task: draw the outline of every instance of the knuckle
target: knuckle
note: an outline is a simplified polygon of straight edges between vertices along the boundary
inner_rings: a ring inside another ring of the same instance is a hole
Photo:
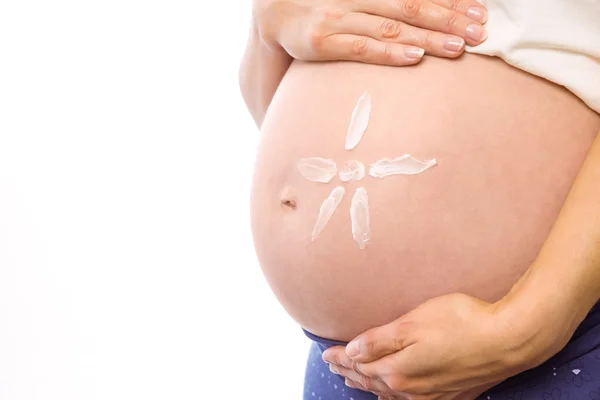
[[[351,369],[359,374],[363,375],[360,369],[359,363],[355,361],[351,361],[350,365],[350,369]]]
[[[331,21],[338,20],[344,16],[344,12],[342,10],[330,8],[329,7],[325,8],[325,7],[320,9],[320,17],[322,21]]]
[[[320,52],[321,49],[326,36],[323,31],[324,30],[318,29],[314,29],[310,32],[309,37],[309,41],[311,49],[317,53]]]
[[[447,0],[448,2],[447,4],[449,9],[451,10],[458,11],[463,9],[462,2],[459,0]]]
[[[421,0],[398,0],[398,8],[400,9],[401,13],[404,17],[408,19],[412,19],[416,17],[421,13],[422,5]]]
[[[371,379],[365,376],[360,376],[359,381],[358,383],[362,386],[368,391],[372,391],[374,389],[372,384]]]
[[[431,32],[427,31],[424,31],[424,32],[420,34],[415,37],[415,44],[419,47],[426,49],[429,48],[432,40],[432,36]]]
[[[376,338],[374,338],[372,334],[368,333],[361,340],[361,347],[365,350],[367,354],[374,354],[377,348],[377,342]],[[386,43],[386,48],[390,47],[388,43]],[[391,52],[391,47],[389,51]]]
[[[351,50],[353,54],[359,57],[365,57],[368,51],[368,47],[369,47],[367,38],[363,37],[358,37],[353,41]]]
[[[399,392],[403,393],[407,391],[408,386],[406,380],[398,376],[391,375],[383,378],[384,383],[393,391],[395,392]]]
[[[398,351],[404,349],[404,339],[401,337],[397,337],[395,338],[394,339],[394,348]]]
[[[384,61],[392,61],[394,58],[393,51],[391,45],[387,42],[384,46],[383,51]],[[367,351],[371,353],[374,346],[371,343],[370,348],[368,344],[367,347]]]
[[[405,346],[407,341],[411,341],[411,333],[418,327],[415,323],[409,320],[402,320],[395,324],[393,331],[394,338],[397,340],[395,344],[397,349],[403,349]]]
[[[337,362],[339,365],[347,369],[352,369],[352,366],[353,360],[344,355],[339,357],[338,356]]]
[[[401,23],[389,19],[385,19],[380,25],[379,30],[380,37],[393,39],[399,37],[402,31]]]
[[[451,12],[448,16],[445,21],[445,25],[450,28],[456,28],[459,24],[461,20],[460,16],[459,14],[455,12]]]

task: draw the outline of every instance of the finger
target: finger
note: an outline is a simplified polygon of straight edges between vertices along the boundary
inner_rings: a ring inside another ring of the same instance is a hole
[[[348,378],[346,378],[345,381],[345,385],[351,388],[358,389],[367,392],[369,392],[369,390],[363,386],[359,383]],[[378,399],[402,400],[406,400],[405,399],[404,397],[396,397],[396,398],[393,396],[388,394],[384,394],[376,391],[370,391],[372,393],[376,395]]]
[[[366,36],[384,42],[391,42],[414,46],[424,49],[426,54],[449,58],[453,58],[459,56],[464,50],[465,41],[459,36],[436,32],[416,27],[394,20],[374,15],[353,12],[345,14],[339,18],[327,21],[331,25],[326,28],[334,33],[349,33],[361,36]]]
[[[332,372],[337,373],[338,370],[347,370],[354,371],[354,377],[359,375],[367,377],[379,379],[380,377],[376,372],[382,370],[378,365],[360,363],[353,360],[346,354],[342,346],[336,346],[336,347],[328,349],[323,353],[323,360],[331,365],[328,366]],[[363,369],[368,366],[368,373],[364,373]],[[387,374],[388,369],[385,370]],[[388,366],[386,362],[386,367]]]
[[[369,363],[391,354],[402,350],[412,344],[408,337],[409,324],[399,321],[395,321],[389,324],[374,328],[362,334],[350,342],[346,347],[346,354],[354,360],[363,363]]]
[[[357,385],[359,389],[371,392],[376,392],[379,394],[393,394],[390,388],[382,381],[378,379],[374,378],[370,378],[360,374],[353,370],[344,367],[331,365],[330,368],[333,373],[340,375],[346,378],[346,384],[350,381]]]
[[[398,393],[391,395],[387,394],[383,394],[378,396],[378,400],[412,400],[416,399],[415,397],[411,397],[408,395]]]
[[[441,6],[447,9],[455,11],[465,15],[475,21],[483,24],[487,22],[488,15],[484,4],[484,0],[428,0],[431,2]]]
[[[398,396],[388,395],[380,395],[379,397],[378,395],[378,400],[404,400],[407,398],[402,396],[396,395]]]
[[[346,378],[345,381],[345,385],[348,387],[355,389],[361,390],[367,392],[369,392],[369,390],[361,385],[361,384],[348,378]],[[371,393],[375,393],[376,394],[375,392],[371,392]]]
[[[368,37],[348,34],[335,34],[325,38],[317,50],[317,57],[322,61],[335,61],[341,60],[362,62],[372,64],[395,66],[404,66],[416,64],[421,61],[424,53],[423,49],[413,46],[404,45],[396,43],[382,42]],[[319,54],[323,54],[320,58]]]
[[[362,0],[356,3],[355,11],[383,16],[426,29],[436,31],[462,36],[469,45],[477,45],[487,38],[487,33],[484,27],[470,18],[456,11],[448,9],[427,0],[382,0],[378,1],[366,0]]]
[[[354,370],[359,373],[360,373],[359,367],[357,365],[358,363],[354,361],[347,355],[343,346],[336,346],[331,348],[330,348],[323,352],[322,358],[326,363],[330,364],[330,368],[332,372],[335,367],[341,367]]]
[[[325,362],[330,364],[330,368],[332,371],[336,368],[343,368],[355,371],[358,374],[362,375],[366,375],[362,372],[361,368],[363,364],[355,361],[347,355],[343,346],[337,346],[326,350],[323,354],[323,359]],[[376,377],[376,375],[368,375],[369,376]]]
[[[345,347],[340,345],[336,345],[327,349],[322,353],[322,357],[323,361],[329,364],[334,364],[341,365],[343,358],[349,359],[345,352]]]

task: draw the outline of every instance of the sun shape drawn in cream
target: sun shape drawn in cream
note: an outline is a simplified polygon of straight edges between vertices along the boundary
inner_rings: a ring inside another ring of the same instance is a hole
[[[334,160],[318,157],[300,159],[297,164],[297,168],[302,176],[311,181],[321,183],[330,183],[337,174],[343,183],[362,180],[366,174],[365,167],[362,162],[355,160],[348,160],[338,169],[337,164]],[[414,175],[419,174],[437,164],[436,159],[421,161],[407,154],[394,158],[383,158],[370,165],[368,175],[375,178],[382,178],[394,175]],[[352,235],[359,248],[364,249],[371,238],[368,196],[365,187],[358,187],[353,195],[350,208]],[[358,145],[366,131],[369,123],[371,111],[371,95],[365,91],[359,98],[353,111],[346,136],[345,149],[349,152]],[[341,202],[345,193],[345,188],[339,185],[334,188],[326,199],[322,202],[317,219],[312,232],[312,242],[316,239],[323,230]]]

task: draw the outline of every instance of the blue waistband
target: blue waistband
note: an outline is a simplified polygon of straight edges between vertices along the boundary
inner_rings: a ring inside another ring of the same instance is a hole
[[[304,329],[302,329],[304,333],[308,338],[317,343],[323,345],[328,346],[328,347],[340,345],[344,346],[348,343],[346,342],[329,339],[323,338],[319,336],[315,335],[308,331]]]

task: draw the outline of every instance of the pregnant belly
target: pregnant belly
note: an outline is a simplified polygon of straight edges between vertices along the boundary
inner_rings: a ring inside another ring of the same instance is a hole
[[[393,68],[353,63],[294,63],[282,82],[264,122],[256,161],[251,202],[252,228],[258,259],[270,286],[285,309],[305,329],[324,337],[346,341],[371,327],[388,323],[431,297],[459,291],[492,302],[505,295],[532,262],[548,234],[589,147],[600,128],[599,116],[564,89],[515,69],[496,59],[468,54],[460,60],[428,59],[415,68]],[[335,160],[339,167],[347,160],[358,160],[367,165],[385,157],[393,158],[407,153],[419,159],[437,158],[438,165],[418,175],[396,175],[381,179],[368,176],[357,182],[343,183],[337,177],[327,184],[308,181],[296,169],[299,158],[321,157]],[[352,197],[357,187],[365,187],[369,200],[371,239],[365,248],[360,250],[352,236],[350,206]],[[357,98],[367,89],[372,97],[372,110],[368,130],[354,151],[344,150],[346,132]],[[338,208],[316,240],[310,240],[321,204],[338,184],[347,189]]]

